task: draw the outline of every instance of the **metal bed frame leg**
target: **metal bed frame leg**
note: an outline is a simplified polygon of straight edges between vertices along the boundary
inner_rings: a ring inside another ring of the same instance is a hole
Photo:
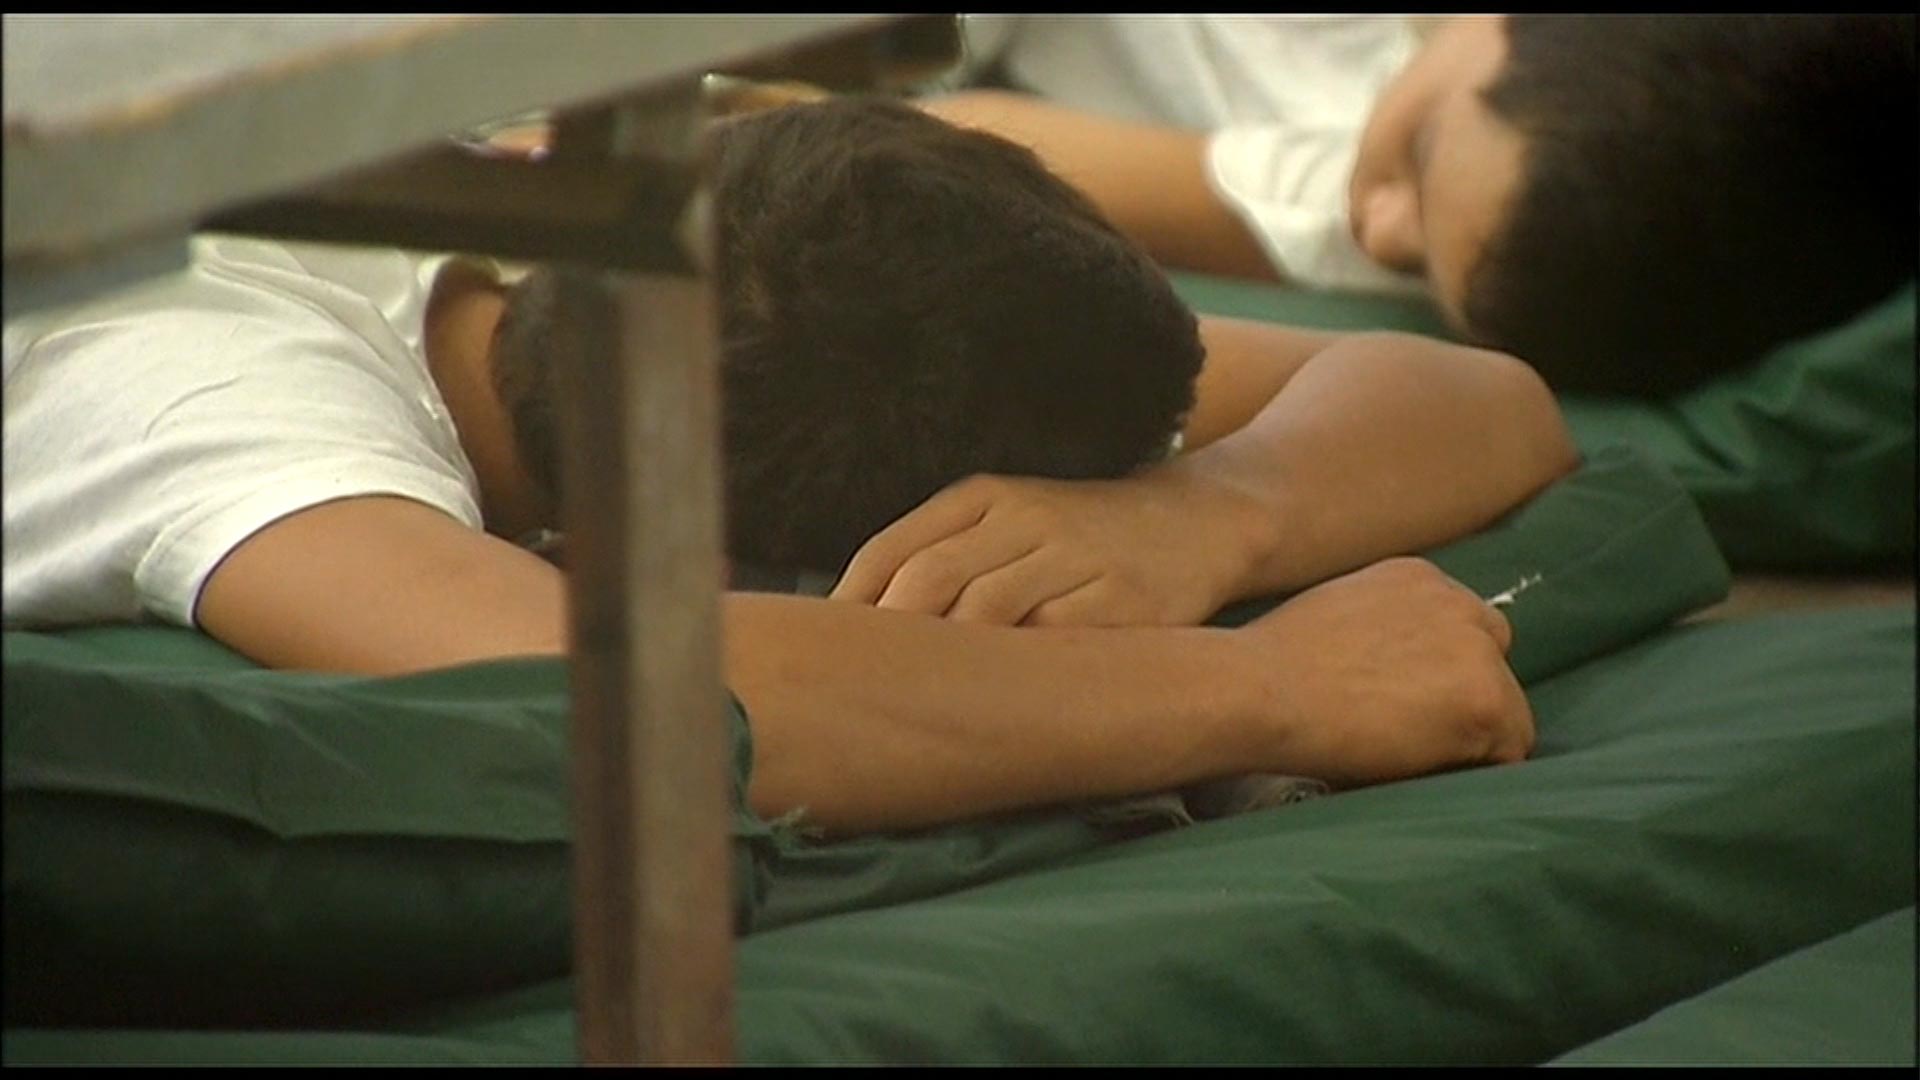
[[[615,341],[574,363],[566,377],[568,414],[575,421],[566,469],[572,634],[575,978],[579,1042],[584,1063],[728,1063],[732,1052],[733,923],[729,739],[719,646],[720,565],[715,306],[708,277],[604,274]],[[594,355],[607,358],[598,371],[580,370]]]

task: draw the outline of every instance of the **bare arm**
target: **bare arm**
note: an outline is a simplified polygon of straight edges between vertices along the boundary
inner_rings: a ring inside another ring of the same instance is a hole
[[[1329,335],[1240,320],[1202,319],[1208,353],[1187,427],[1190,454],[1127,479],[1093,482],[978,476],[948,488],[877,535],[857,553],[833,592],[835,598],[978,621],[1043,625],[1194,624],[1235,599],[1298,588],[1385,557],[1425,550],[1483,527],[1572,468],[1578,460],[1556,403],[1539,377],[1512,357],[1404,334]]]
[[[1032,149],[1050,170],[1086,194],[1114,225],[1164,266],[1264,281],[1285,280],[1237,214],[1215,194],[1206,173],[1207,137],[1204,133],[1164,126],[1129,122],[1071,109],[1028,94],[996,90],[967,90],[915,102],[923,111],[958,126],[984,130]],[[711,104],[718,115],[729,115],[818,100],[829,93],[804,83],[760,81],[721,77]],[[495,151],[522,155],[547,149],[551,133],[541,126],[497,132],[489,141]]]
[[[1531,749],[1531,715],[1502,658],[1510,636],[1500,616],[1424,563],[1408,560],[1331,582],[1244,629],[1014,630],[799,598],[733,594],[724,606],[726,678],[752,716],[756,751],[750,801],[762,816],[804,810],[807,821],[837,833],[913,827],[1013,808],[1154,789],[1249,769],[1296,772],[1359,785],[1465,765],[1517,760]],[[282,519],[249,539],[216,570],[199,605],[204,628],[237,650],[273,666],[370,673],[404,672],[504,656],[558,652],[565,637],[563,583],[559,571],[420,505],[396,499],[364,498],[331,503]]]
[[[1264,280],[1280,280],[1280,276],[1238,216],[1215,195],[1206,174],[1206,134],[1176,128],[1127,122],[1070,109],[1029,95],[1003,91],[971,90],[919,101],[922,110],[959,126],[983,129],[1033,149],[1052,171],[1087,194],[1115,226],[1166,266]]]
[[[534,555],[464,525],[426,505],[398,497],[358,497],[324,503],[275,521],[241,543],[217,566],[203,588],[194,616],[203,630],[257,662],[270,667],[377,674],[402,673],[503,656],[553,654],[566,649],[564,585],[558,571]]]
[[[1504,659],[1512,634],[1499,614],[1425,562],[1398,559],[1310,590],[1247,628],[1012,629],[788,597],[733,595],[727,608],[729,678],[755,721],[756,761],[751,798],[762,814],[802,806],[809,821],[838,833],[930,824],[997,810],[1156,790],[1250,770],[1314,776],[1342,785],[1370,784],[1452,767],[1522,760],[1532,747],[1532,714]]]
[[[1166,467],[1195,486],[1233,490],[1255,507],[1249,565],[1232,590],[1237,596],[1297,588],[1382,558],[1425,550],[1481,529],[1576,466],[1579,457],[1551,391],[1532,369],[1510,356],[1406,334],[1368,333],[1333,339],[1289,373],[1285,354],[1300,346],[1275,327],[1234,320],[1211,320],[1206,333],[1217,393],[1205,414],[1197,407],[1188,430],[1193,452]],[[1247,423],[1215,438],[1220,429],[1198,429],[1198,423],[1218,414],[1228,424],[1283,379]]]

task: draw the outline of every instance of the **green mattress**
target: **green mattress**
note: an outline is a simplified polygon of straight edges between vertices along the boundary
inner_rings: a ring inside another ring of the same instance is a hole
[[[1818,1065],[1838,1063],[1913,1067],[1916,1063],[1916,908],[1911,906],[1795,952],[1701,994],[1664,1009],[1645,1020],[1554,1060],[1558,1065]]]
[[[1071,814],[1044,814],[843,844],[754,844],[762,901],[781,912],[738,942],[738,1051],[745,1062],[1010,1062],[1533,1063],[1600,1049],[1644,1023],[1914,903],[1914,615],[1872,610],[1695,624],[1671,630],[1532,686],[1542,739],[1533,761],[1376,787],[1142,838],[1103,841]],[[335,1008],[256,1022],[85,1023],[82,996],[67,992],[68,1017],[24,1022],[15,949],[23,932],[81,934],[49,913],[17,914],[61,889],[33,879],[65,855],[23,848],[22,804],[10,752],[6,857],[10,1016],[3,1049],[6,1062],[572,1062],[570,983],[529,966],[509,985],[448,985],[356,1014]],[[449,878],[389,904],[436,906],[437,945],[386,956],[394,936],[339,915],[310,953],[350,957],[391,979],[427,967],[509,970],[561,921],[563,856],[512,884],[532,897],[483,899],[486,883]],[[220,928],[189,928],[194,865],[177,866],[178,882],[147,881],[165,916],[124,908],[92,915],[142,925],[119,944],[135,958],[63,946],[69,964],[36,980],[92,981],[103,1000],[123,992],[122,969],[159,970]],[[208,939],[173,974],[174,1000],[214,992],[237,966],[276,986],[341,976],[347,960],[296,965],[291,945],[272,967]],[[1798,993],[1831,1020],[1853,982],[1832,966]],[[1856,1043],[1840,1028],[1820,1061],[1879,1060],[1898,1032]],[[154,867],[99,861],[66,889],[108,891],[116,874],[153,875]],[[449,705],[462,700],[456,681],[523,678],[513,665],[488,665],[436,683]],[[1684,1057],[1694,1029],[1679,1024],[1657,1053]],[[520,920],[461,908],[482,903],[517,907]],[[88,650],[133,653],[132,641],[93,641]],[[564,933],[538,947],[564,965]],[[1696,1036],[1717,1046],[1719,1026]]]
[[[1779,347],[1746,371],[1720,377],[1692,392],[1661,401],[1563,397],[1562,406],[1577,442],[1588,451],[1620,444],[1636,446],[1669,469],[1697,500],[1721,548],[1737,571],[1911,571],[1915,550],[1915,286],[1911,283],[1844,324]],[[1447,329],[1425,301],[1299,290],[1185,273],[1175,276],[1176,286],[1195,309],[1209,313],[1341,330],[1388,329],[1447,336]]]
[[[1724,594],[1728,573],[1691,501],[1663,468],[1611,449],[1487,532],[1431,554],[1436,562],[1484,593],[1540,575],[1514,605],[1515,662],[1538,716],[1539,749],[1528,763],[1428,777],[1146,836],[1102,829],[1070,806],[844,843],[818,843],[736,811],[738,1053],[745,1062],[1012,1062],[1533,1063],[1557,1059],[1914,902],[1914,615],[1866,611],[1672,627],[1674,619]],[[266,672],[184,631],[123,628],[4,637],[6,1063],[572,1062],[568,919],[565,677],[559,661],[508,661],[388,680]],[[734,708],[736,806],[752,766],[751,717]]]

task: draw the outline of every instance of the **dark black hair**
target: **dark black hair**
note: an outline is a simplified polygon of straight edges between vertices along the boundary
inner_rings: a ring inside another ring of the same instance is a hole
[[[610,300],[595,279],[584,271],[543,267],[530,273],[507,289],[502,314],[494,329],[488,361],[493,387],[511,426],[518,458],[551,525],[556,525],[560,508],[561,434],[557,402],[562,355],[598,353],[607,357],[618,344],[610,340],[615,324]]]
[[[1203,356],[1195,318],[1151,260],[1107,223],[1082,194],[1048,172],[1032,152],[998,137],[953,126],[890,99],[853,97],[750,114],[717,124],[708,145],[721,308],[725,512],[729,555],[752,563],[836,572],[865,539],[948,484],[976,472],[1080,478],[1123,476],[1162,457],[1188,409]],[[538,414],[518,439],[536,481],[555,482],[550,405],[534,402],[542,357],[496,355],[496,379],[511,415]],[[495,352],[510,343],[515,308],[552,309],[555,279],[540,272],[511,292]],[[504,375],[504,369],[532,366],[535,377]]]
[[[1916,193],[1915,19],[1911,16],[1609,16],[1517,15],[1507,17],[1508,59],[1483,96],[1492,110],[1522,133],[1527,145],[1516,201],[1470,277],[1462,312],[1471,337],[1529,360],[1559,390],[1640,395],[1669,394],[1750,362],[1775,344],[1825,328],[1881,299],[1914,276],[1920,200]]]

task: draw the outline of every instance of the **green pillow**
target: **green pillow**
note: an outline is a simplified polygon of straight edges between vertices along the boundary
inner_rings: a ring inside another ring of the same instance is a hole
[[[204,1024],[335,1017],[564,973],[569,967],[566,668],[557,659],[504,661],[398,678],[360,678],[262,670],[197,633],[154,627],[4,635],[5,956],[7,1020]],[[750,851],[772,840],[769,828],[741,808],[734,823],[742,923],[758,896]],[[744,715],[732,707],[736,802],[747,781],[751,751]]]
[[[1515,633],[1509,664],[1527,685],[1641,638],[1675,619],[1726,597],[1732,577],[1691,500],[1666,471],[1635,450],[1615,445],[1596,452],[1576,471],[1485,530],[1426,554],[1439,567],[1486,599],[1517,589],[1504,611]],[[1233,626],[1272,609],[1279,597],[1239,604],[1214,620]]]
[[[1793,571],[1910,568],[1915,549],[1915,286],[1911,283],[1843,324],[1777,348],[1747,371],[1726,375],[1690,393],[1656,402],[1570,397],[1561,402],[1577,443],[1588,452],[1619,443],[1638,447],[1668,468],[1697,500],[1719,546],[1736,569]],[[1384,329],[1450,336],[1444,324],[1425,300],[1300,290],[1193,274],[1176,274],[1175,289],[1200,312],[1330,329]]]
[[[1597,400],[1567,401],[1564,409],[1576,439],[1584,448],[1629,442],[1666,464],[1696,498],[1722,549],[1736,566],[1761,570],[1910,570],[1915,549],[1915,286],[1910,283],[1889,299],[1839,327],[1778,348],[1750,371],[1720,379],[1660,406]]]

